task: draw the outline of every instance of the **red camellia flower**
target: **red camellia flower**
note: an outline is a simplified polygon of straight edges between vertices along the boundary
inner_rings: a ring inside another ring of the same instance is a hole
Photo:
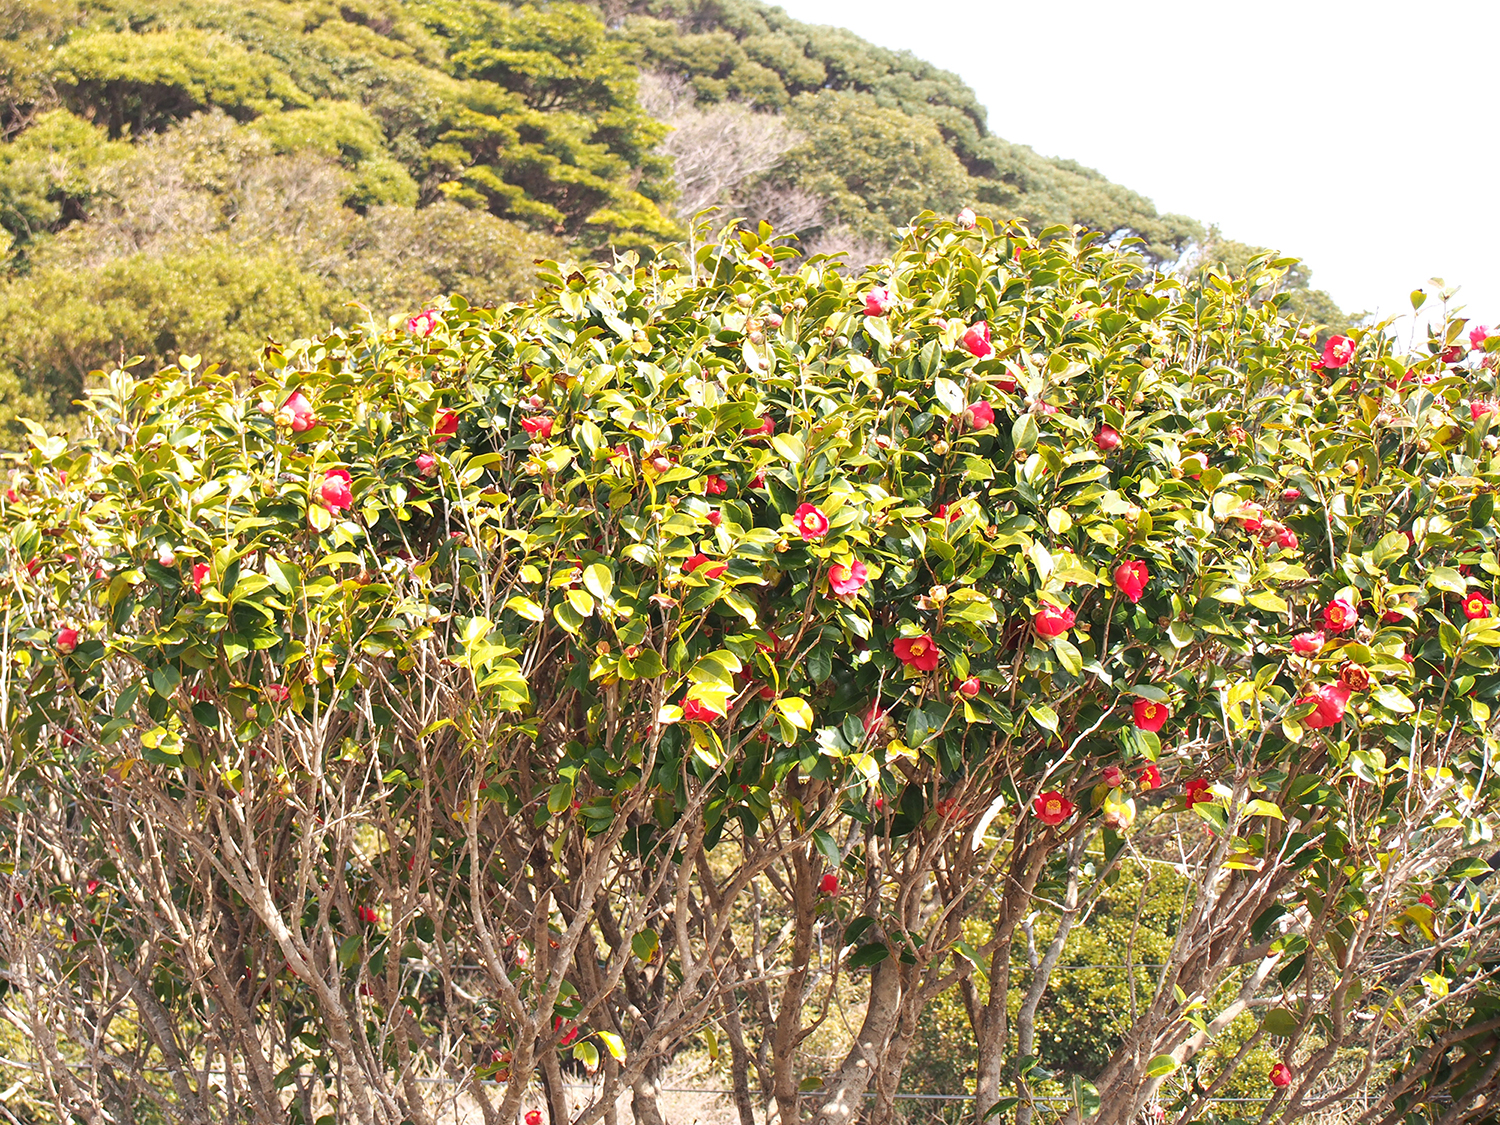
[[[1143,791],[1149,791],[1161,787],[1162,783],[1162,778],[1159,770],[1155,763],[1148,763],[1137,772],[1137,783]]]
[[[1232,518],[1240,520],[1245,530],[1251,533],[1257,532],[1262,528],[1264,521],[1264,511],[1260,504],[1253,502],[1244,502],[1238,511],[1232,514]]]
[[[905,664],[923,671],[932,671],[939,665],[940,651],[931,637],[924,633],[916,637],[898,638],[893,643],[893,651],[897,658]]]
[[[1471,350],[1479,350],[1483,348],[1487,339],[1496,332],[1492,327],[1484,325],[1477,325],[1470,329],[1469,336]]]
[[[303,433],[317,425],[318,421],[311,404],[299,390],[291,394],[280,409],[290,418],[290,426],[294,433]]]
[[[541,1125],[542,1117],[540,1110],[534,1109],[527,1111],[525,1117],[525,1125]]]
[[[1298,704],[1311,702],[1316,704],[1315,710],[1301,721],[1310,729],[1319,729],[1334,726],[1343,719],[1352,690],[1341,682],[1336,684],[1319,684],[1312,693],[1297,700]]]
[[[418,455],[415,459],[415,466],[420,474],[427,477],[432,477],[436,471],[436,458],[430,454],[424,453]]]
[[[1495,408],[1494,404],[1480,400],[1472,400],[1469,405],[1471,413],[1471,419],[1476,421],[1494,412]]]
[[[1070,608],[1060,607],[1044,602],[1036,612],[1033,621],[1035,629],[1040,636],[1050,638],[1061,636],[1074,626],[1076,618],[1075,613]]]
[[[1325,645],[1325,635],[1320,631],[1315,630],[1296,635],[1292,640],[1291,644],[1294,652],[1300,655],[1309,656],[1318,654]]]
[[[980,680],[976,677],[971,676],[957,685],[957,692],[965,698],[971,699],[977,696],[981,690],[981,685]]]
[[[994,424],[994,410],[987,402],[981,401],[968,407],[963,416],[965,427],[971,430],[981,430]]]
[[[1348,364],[1352,358],[1355,346],[1353,341],[1346,337],[1336,335],[1329,338],[1324,347],[1322,360],[1325,367],[1332,368],[1340,368]]]
[[[291,694],[287,686],[277,683],[272,683],[264,686],[262,690],[265,695],[270,701],[284,703],[290,700]]]
[[[1459,362],[1464,356],[1464,349],[1459,345],[1455,344],[1445,348],[1442,352],[1440,357],[1442,362],[1446,364],[1454,364]]]
[[[197,594],[201,595],[204,581],[209,576],[211,568],[209,564],[200,562],[195,564],[192,569],[192,583]]]
[[[986,321],[978,321],[969,327],[962,336],[961,343],[964,349],[977,358],[984,359],[994,355],[994,350],[990,342],[990,336],[989,327]]]
[[[1333,633],[1345,632],[1357,623],[1357,608],[1347,597],[1342,595],[1330,601],[1324,610],[1324,626]]]
[[[820,509],[809,503],[804,503],[794,512],[793,522],[800,536],[805,540],[811,540],[823,537],[829,529],[829,521]]]
[[[964,207],[957,214],[955,218],[956,224],[964,229],[973,229],[976,223],[977,219],[976,213],[969,207]]]
[[[1214,798],[1209,791],[1211,783],[1207,780],[1202,778],[1196,778],[1188,781],[1185,785],[1184,797],[1187,809],[1191,809],[1195,804],[1200,803],[1212,802]]]
[[[79,632],[76,628],[66,627],[58,631],[54,641],[54,646],[59,653],[70,654],[76,650],[79,642]]]
[[[1105,784],[1113,788],[1117,788],[1123,785],[1125,781],[1125,775],[1123,770],[1117,766],[1112,765],[1107,767],[1103,771],[1103,779]]]
[[[1119,432],[1113,427],[1107,424],[1101,424],[1094,437],[1094,441],[1098,449],[1105,452],[1111,452],[1120,448],[1122,444],[1122,438]]]
[[[690,574],[703,567],[703,575],[710,579],[716,579],[723,575],[727,569],[727,563],[711,564],[707,556],[699,553],[686,560],[682,565],[683,574]]]
[[[823,894],[830,895],[837,895],[839,892],[839,881],[837,875],[830,872],[823,875],[820,881],[819,889]]]
[[[1277,1062],[1271,1069],[1268,1075],[1269,1081],[1275,1086],[1281,1088],[1289,1086],[1292,1080],[1292,1072],[1289,1066],[1283,1062]]]
[[[1170,710],[1164,705],[1151,700],[1139,699],[1132,704],[1134,725],[1139,729],[1154,733],[1160,730],[1170,716]]]
[[[1435,901],[1429,892],[1424,892],[1417,901],[1421,904],[1433,909],[1436,905]]]
[[[434,433],[440,443],[445,441],[456,434],[459,422],[456,412],[449,410],[444,410],[435,421]]]
[[[715,527],[721,526],[722,518],[721,513],[717,510],[711,510],[705,517],[710,524]]]
[[[348,471],[343,469],[332,469],[327,471],[318,491],[321,502],[332,513],[352,507],[351,477]]]
[[[438,312],[434,309],[427,309],[409,318],[406,322],[406,329],[410,334],[423,337],[430,336],[438,324]]]
[[[774,420],[769,416],[761,416],[756,426],[743,429],[742,436],[749,437],[770,436],[774,434],[775,430]]]
[[[1141,561],[1128,561],[1116,568],[1113,575],[1116,588],[1133,604],[1138,603],[1150,578],[1150,572],[1146,563]]]
[[[1476,591],[1466,596],[1463,603],[1463,608],[1466,618],[1473,620],[1493,616],[1493,603],[1483,594]]]
[[[520,424],[525,432],[534,438],[544,440],[550,438],[553,431],[554,420],[551,416],[541,415],[522,419]]]
[[[1035,798],[1033,805],[1036,815],[1045,825],[1056,826],[1071,816],[1074,811],[1074,804],[1056,791],[1047,791]]]
[[[701,701],[696,699],[685,699],[681,705],[684,719],[697,722],[710,723],[721,717],[718,713]]]
[[[890,309],[893,303],[893,298],[889,290],[882,288],[877,288],[867,292],[864,296],[864,312],[866,316],[877,317],[885,315]]]
[[[838,597],[848,597],[857,593],[868,580],[868,567],[858,560],[853,560],[849,565],[835,564],[829,568],[829,583],[831,591]]]
[[[1299,541],[1294,531],[1288,527],[1282,526],[1277,529],[1276,540],[1279,547],[1285,550],[1296,551],[1299,547]]]
[[[717,475],[708,475],[705,481],[705,493],[708,495],[722,495],[728,491],[728,484],[723,478]]]
[[[1302,495],[1301,490],[1295,487],[1289,487],[1281,492],[1281,498],[1283,502],[1291,503],[1297,501]]]

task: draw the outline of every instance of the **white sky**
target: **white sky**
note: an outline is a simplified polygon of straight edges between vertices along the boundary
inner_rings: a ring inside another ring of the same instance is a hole
[[[1457,299],[1478,322],[1500,322],[1500,226],[1494,214],[1500,182],[1500,67],[1500,0],[1360,0],[1022,0],[1002,4],[962,0],[772,0],[803,22],[842,26],[881,46],[906,50],[959,75],[976,90],[994,133],[1047,155],[1071,158],[1152,199],[1158,209],[1218,224],[1226,236],[1301,257],[1342,308],[1409,314],[1408,293],[1436,276],[1463,287]]]

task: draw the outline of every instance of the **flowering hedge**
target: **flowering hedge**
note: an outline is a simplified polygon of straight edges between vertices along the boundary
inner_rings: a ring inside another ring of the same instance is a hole
[[[1377,1086],[1377,1114],[1481,1104],[1496,1069],[1486,844],[1492,836],[1496,616],[1491,340],[1451,319],[1418,355],[1397,357],[1382,330],[1317,343],[1278,315],[1277,260],[1188,287],[1085,235],[993,228],[965,213],[956,224],[924,217],[891,261],[855,281],[746,233],[687,262],[554,270],[529,305],[429,310],[399,329],[272,347],[253,381],[183,362],[143,380],[116,370],[89,399],[90,433],[76,443],[38,429],[0,510],[5,552],[4,807],[15,908],[0,925],[0,947],[52,1101],[84,1117],[124,1095],[185,1119],[231,1103],[312,1121],[329,1103],[364,1122],[422,1119],[424,1073],[459,1082],[495,1121],[543,1104],[554,1122],[598,1119],[625,1088],[650,1121],[659,1068],[695,1036],[725,1042],[742,1116],[756,1100],[842,1122],[873,1088],[873,1120],[887,1120],[920,1010],[955,981],[971,984],[980,1116],[1028,1115],[1039,1084],[1034,1027],[1056,953],[1029,970],[1011,938],[1032,910],[1054,910],[1058,946],[1118,865],[1171,863],[1191,884],[1168,967],[1132,1016],[1107,1067],[1069,1084],[1075,1114],[1121,1123],[1161,1098],[1189,1115],[1245,1062],[1270,1056],[1270,1112],[1293,1116]],[[863,1027],[827,1075],[799,1069],[816,979],[863,995]],[[563,1058],[596,1075],[596,1097],[569,1100]],[[79,1041],[126,1077],[79,1077]],[[1232,1024],[1245,1047],[1198,1066]],[[964,926],[983,904],[991,921],[981,940]]]

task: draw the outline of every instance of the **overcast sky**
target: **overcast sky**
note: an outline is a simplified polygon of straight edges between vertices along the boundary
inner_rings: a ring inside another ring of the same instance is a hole
[[[1151,198],[1158,208],[1217,224],[1229,238],[1277,248],[1305,259],[1314,277],[1346,309],[1408,314],[1408,293],[1436,275],[1457,286],[1472,318],[1500,322],[1500,131],[1495,53],[1500,44],[1500,0],[1427,0],[1420,2],[1321,0],[923,0],[778,0],[801,21],[843,26],[882,46],[907,50],[959,75],[976,90],[994,133],[1049,155],[1072,158]]]

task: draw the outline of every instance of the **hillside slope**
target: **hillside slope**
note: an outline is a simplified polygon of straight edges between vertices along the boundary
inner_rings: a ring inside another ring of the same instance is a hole
[[[837,29],[806,26],[755,0],[620,0],[536,5],[460,0],[0,0],[0,428],[20,417],[66,414],[91,370],[139,355],[150,366],[192,354],[242,370],[254,365],[267,336],[287,339],[367,316],[383,320],[457,291],[476,303],[510,300],[529,288],[534,258],[650,248],[685,236],[699,210],[770,222],[807,252],[844,252],[854,266],[880,257],[901,225],[922,209],[979,211],[1140,237],[1141,253],[1164,264],[1204,236],[1193,220],[1157,213],[1148,200],[1073,163],[1045,158],[992,135],[973,92],[955,76]]]

